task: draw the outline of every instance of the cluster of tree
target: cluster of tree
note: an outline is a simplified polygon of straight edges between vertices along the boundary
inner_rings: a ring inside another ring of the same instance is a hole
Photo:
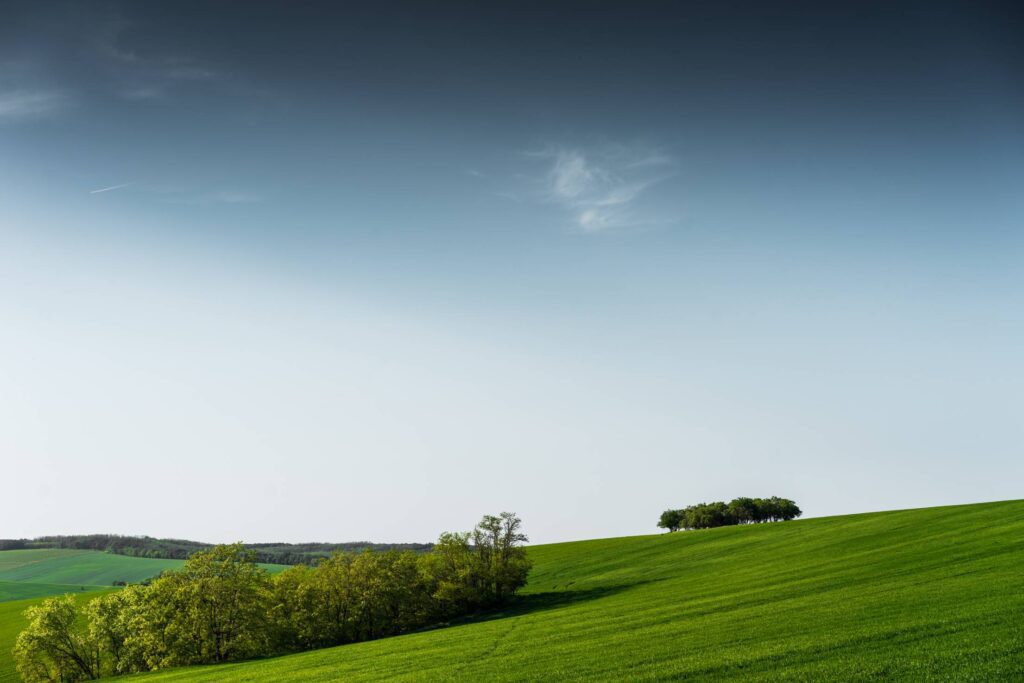
[[[721,502],[703,503],[680,509],[670,509],[663,512],[660,517],[657,526],[671,531],[713,528],[723,526],[793,520],[803,513],[793,500],[773,496],[769,498],[759,498],[739,497],[728,503]]]
[[[215,547],[192,554],[181,569],[167,572],[147,585],[132,585],[79,606],[71,595],[46,600],[26,611],[29,625],[17,638],[15,653],[18,669],[26,681],[77,681],[184,665],[225,662],[373,639],[434,625],[506,602],[524,584],[531,565],[522,544],[526,542],[520,519],[510,512],[485,516],[471,533],[443,533],[432,551],[339,552],[313,566],[297,565],[273,577],[257,565],[255,552],[239,544]]]
[[[185,559],[194,553],[212,548],[212,544],[180,539],[160,539],[143,536],[128,536],[105,534],[46,536],[33,539],[0,539],[0,550],[34,548],[59,548],[103,551],[128,556],[171,559]],[[422,552],[430,550],[431,544],[422,543],[388,544],[365,542],[343,543],[307,543],[303,544],[269,543],[245,544],[245,549],[254,551],[258,562],[278,564],[311,564],[338,551],[359,552],[368,549],[376,551],[407,550]]]

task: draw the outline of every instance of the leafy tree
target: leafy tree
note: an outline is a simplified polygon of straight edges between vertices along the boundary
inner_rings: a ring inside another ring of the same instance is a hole
[[[484,580],[486,588],[486,603],[501,604],[517,590],[525,584],[527,575],[532,565],[521,543],[529,542],[527,536],[521,532],[521,521],[513,512],[502,512],[499,516],[485,515],[472,532],[471,536],[480,574]]]
[[[267,573],[256,564],[253,552],[245,550],[240,544],[215,547],[192,555],[180,570],[165,573],[151,584],[146,596],[146,606],[134,625],[140,634],[137,640],[150,668],[230,661],[265,653],[269,645],[269,613],[270,579]]]
[[[428,591],[433,601],[436,615],[441,618],[447,618],[472,611],[482,604],[485,579],[474,557],[474,550],[470,540],[471,533],[444,532],[440,536],[431,553],[423,555],[419,560],[421,573],[424,577]]]
[[[101,674],[100,650],[80,621],[80,613],[73,595],[45,599],[41,604],[30,607],[24,612],[30,624],[18,636],[14,650],[17,667],[24,681],[31,683],[50,681],[65,683],[99,678]]]
[[[352,602],[350,596],[351,587],[348,575],[351,559],[349,554],[340,553],[313,568],[303,565],[297,565],[277,575],[273,582],[273,605],[270,615],[275,641],[281,648],[290,650],[307,649],[343,643],[351,639],[351,622]]]
[[[120,591],[96,598],[87,603],[84,610],[89,626],[89,636],[101,652],[100,668],[104,675],[117,675],[150,669],[133,638],[138,620],[138,612],[144,603],[145,595],[143,586],[129,586]]]
[[[664,510],[657,525],[660,528],[666,529],[670,532],[674,532],[684,527],[685,515],[684,510],[674,509]]]
[[[802,512],[794,501],[774,496],[766,499],[741,497],[733,499],[728,505],[719,501],[688,506],[680,510],[665,510],[659,519],[658,526],[673,531],[679,528],[690,529],[703,529],[729,525],[781,521],[788,521],[800,516]]]
[[[739,497],[731,500],[728,506],[729,513],[735,524],[746,524],[753,523],[756,519],[758,515],[757,506],[753,498],[745,497]]]
[[[772,497],[773,504],[775,509],[777,521],[789,521],[801,516],[802,512],[795,502],[791,500],[777,497]]]

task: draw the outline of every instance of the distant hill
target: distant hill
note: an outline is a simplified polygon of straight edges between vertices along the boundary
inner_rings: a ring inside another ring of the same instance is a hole
[[[91,586],[111,586],[116,582],[135,583],[159,575],[162,571],[179,567],[184,561],[150,558],[135,558],[95,551],[42,548],[22,550],[11,550],[0,552],[0,581],[27,584],[58,584],[68,586],[86,585]]]
[[[1024,501],[854,515],[638,537],[574,542],[528,548],[536,564],[522,599],[511,609],[445,628],[271,659],[166,671],[140,677],[144,680],[289,682],[314,680],[391,681],[457,680],[474,681],[656,681],[660,680],[919,681],[971,681],[1024,680],[1022,621],[1024,608]]]
[[[133,557],[183,560],[196,551],[210,547],[214,544],[178,539],[162,539],[145,536],[126,536],[106,534],[46,536],[31,539],[0,539],[0,551],[9,550],[48,549],[91,550]],[[244,544],[246,548],[255,550],[258,562],[272,564],[307,564],[338,551],[361,551],[368,549],[376,551],[397,550],[427,551],[433,546],[428,543],[376,543],[360,541],[341,543],[305,543],[301,544],[273,543]]]

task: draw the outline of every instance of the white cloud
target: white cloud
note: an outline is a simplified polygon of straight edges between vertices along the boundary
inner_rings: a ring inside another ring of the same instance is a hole
[[[98,194],[116,190],[121,189],[127,187],[131,185],[131,183],[124,183],[96,189],[90,191],[90,194]]]
[[[50,115],[66,107],[70,99],[63,92],[51,90],[21,90],[0,91],[0,120],[15,120],[36,118]]]
[[[674,160],[664,153],[625,146],[605,146],[589,150],[574,148],[555,148],[531,155],[545,160],[550,164],[544,179],[545,199],[560,206],[571,215],[575,228],[587,234],[635,227],[653,222],[651,216],[637,205],[646,189],[670,176]]]

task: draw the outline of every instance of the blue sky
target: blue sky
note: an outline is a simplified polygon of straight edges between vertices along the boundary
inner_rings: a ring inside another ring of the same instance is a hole
[[[0,42],[0,411],[0,451],[15,482],[0,500],[3,536],[98,532],[135,533],[213,540],[425,540],[470,525],[485,511],[516,510],[537,542],[649,532],[663,508],[742,495],[784,495],[813,515],[1020,497],[1024,361],[1024,243],[1021,12],[1010,4],[720,4],[371,3],[361,6],[201,3],[3,3]]]

